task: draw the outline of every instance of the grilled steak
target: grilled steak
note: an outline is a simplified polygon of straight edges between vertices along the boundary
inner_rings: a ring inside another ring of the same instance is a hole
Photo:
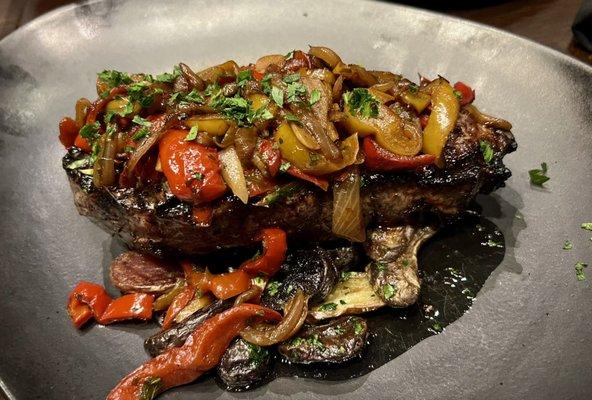
[[[94,187],[92,177],[66,167],[84,155],[77,147],[71,147],[63,159],[79,213],[89,218],[108,232],[118,235],[133,249],[156,254],[170,253],[199,254],[225,248],[250,245],[256,242],[256,236],[262,228],[273,226],[285,229],[291,241],[320,242],[334,239],[332,232],[332,195],[312,185],[308,185],[266,207],[242,203],[234,196],[229,194],[212,202],[213,216],[210,226],[201,226],[193,221],[191,204],[177,199],[161,183],[138,188]],[[363,216],[367,226],[384,226],[400,224],[422,213],[434,214],[444,218],[453,216],[463,210],[478,193],[488,193],[503,185],[511,174],[503,163],[503,157],[516,149],[517,145],[511,133],[477,121],[467,110],[462,109],[455,128],[448,138],[443,152],[444,168],[428,165],[414,171],[377,173],[362,169],[362,182],[361,195]],[[493,150],[493,157],[487,164],[479,147],[482,140],[488,141]]]

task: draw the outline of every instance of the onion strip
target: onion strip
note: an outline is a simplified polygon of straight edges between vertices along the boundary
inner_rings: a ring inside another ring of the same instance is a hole
[[[365,242],[365,226],[363,218],[360,200],[360,174],[357,166],[353,166],[339,179],[335,181],[333,189],[333,205],[332,230],[335,235],[345,238],[354,242]]]
[[[246,205],[248,201],[248,190],[243,168],[233,145],[224,149],[217,154],[221,165],[222,175],[225,181],[237,197]]]

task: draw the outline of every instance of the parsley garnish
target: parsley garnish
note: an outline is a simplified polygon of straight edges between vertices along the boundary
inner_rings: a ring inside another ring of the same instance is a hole
[[[271,91],[271,84],[272,74],[269,73],[265,75],[264,76],[261,81],[261,86],[264,93],[269,94]]]
[[[567,240],[566,239],[563,245],[563,249],[565,250],[569,250],[573,249],[573,245],[571,241]]]
[[[155,81],[163,83],[173,83],[176,77],[174,74],[168,73],[165,72],[165,73],[157,75],[154,79]]]
[[[353,276],[354,272],[350,271],[342,271],[341,274],[340,281],[343,282],[348,280]]]
[[[301,122],[295,115],[288,113],[285,116],[285,120],[292,122],[298,123],[302,123]]]
[[[247,343],[247,344],[249,348],[249,361],[251,362],[252,366],[259,366],[264,360],[268,355],[268,351],[264,348],[257,345],[254,345],[250,343]]]
[[[105,83],[111,88],[119,86],[123,84],[128,84],[132,82],[131,77],[126,73],[114,70],[105,70],[98,74],[98,78]]]
[[[443,329],[440,323],[436,321],[436,322],[433,323],[432,328],[435,332],[441,332]]]
[[[196,139],[198,134],[198,127],[197,125],[190,127],[190,130],[186,136],[184,140],[187,141],[192,141]]]
[[[248,81],[252,80],[252,71],[248,69],[244,69],[246,70],[241,71],[237,74],[236,81],[239,87],[243,87]]]
[[[582,281],[586,280],[586,275],[585,277],[584,269],[588,266],[586,263],[580,262],[576,262],[575,266],[574,266],[576,273],[576,277],[578,281]]]
[[[284,76],[282,80],[287,84],[293,83],[299,81],[300,79],[300,74],[298,73],[295,73],[291,74]]]
[[[219,98],[217,94],[211,98],[210,103],[213,107],[218,109],[225,117],[236,120],[238,126],[245,127],[252,126],[254,122],[268,120],[273,118],[273,115],[266,106],[261,107],[256,110],[253,110],[251,101],[239,96],[229,97],[220,96]]]
[[[416,84],[412,82],[411,82],[408,87],[408,91],[411,93],[417,93],[419,90],[419,86]]]
[[[295,338],[291,341],[291,345],[295,347],[297,347],[301,345],[304,341],[302,338],[298,337],[296,338]]]
[[[321,349],[325,347],[323,343],[318,339],[318,335],[317,334],[313,334],[310,338],[307,339],[307,341],[310,345],[314,347],[321,348]]]
[[[366,118],[378,116],[378,108],[379,102],[366,88],[356,88],[343,94],[344,104],[349,108],[350,113],[354,115],[358,114]]]
[[[142,126],[145,127],[150,127],[152,123],[149,121],[143,118],[138,115],[137,115],[133,118],[132,122]]]
[[[456,90],[453,91],[453,92],[455,96],[458,100],[462,100],[462,93],[460,91]]]
[[[284,101],[284,91],[279,88],[275,86],[274,85],[271,89],[271,96],[273,100],[279,107],[283,107]]]
[[[149,129],[146,127],[142,127],[132,136],[132,140],[136,141],[144,138],[148,136],[150,133]]]
[[[337,335],[341,335],[345,333],[345,329],[340,325],[338,325],[333,328],[335,332]]]
[[[292,59],[294,55],[295,50],[293,50],[291,51],[285,55],[285,59],[288,60]]]
[[[541,163],[541,169],[535,169],[529,170],[530,182],[534,185],[542,187],[544,183],[548,181],[550,179],[547,175],[548,168],[547,164],[545,162]]]
[[[357,335],[361,334],[364,330],[364,328],[362,324],[358,321],[357,320],[354,324],[354,331],[356,335]]]
[[[184,101],[196,103],[200,104],[204,104],[205,103],[205,99],[204,98],[197,90],[194,89],[182,98]]]
[[[387,269],[387,265],[385,263],[379,262],[375,262],[376,268],[377,268],[379,272],[383,272]]]
[[[87,124],[82,127],[79,132],[80,136],[87,140],[87,141],[92,142],[96,140],[100,135],[100,124],[97,120],[92,124]]]
[[[159,393],[162,388],[162,379],[159,377],[148,377],[143,383],[139,398],[141,400],[151,400],[155,398]]]
[[[279,169],[281,172],[285,172],[291,167],[291,163],[290,163],[286,161],[282,161],[281,165],[280,165]]]
[[[305,94],[306,96],[306,87],[302,84],[298,82],[288,84],[286,91],[287,101],[287,102],[294,103],[301,101],[301,99]]]
[[[484,161],[488,164],[490,164],[493,158],[494,153],[492,148],[489,142],[487,141],[481,140],[479,143],[481,151],[483,155]]]
[[[341,299],[340,298],[339,303],[342,305],[348,304],[347,303],[345,300]]]
[[[312,106],[317,103],[320,99],[321,97],[321,93],[318,89],[314,89],[310,94],[309,103],[310,106]]]
[[[387,300],[391,298],[395,295],[396,291],[395,287],[392,285],[387,283],[382,286],[382,291],[384,296]]]
[[[269,295],[271,296],[275,296],[277,293],[279,289],[280,284],[276,281],[272,281],[268,282],[266,290]]]
[[[323,304],[320,306],[318,308],[319,311],[332,311],[336,310],[338,304],[330,302],[332,303],[327,303]]]
[[[592,222],[586,222],[581,224],[581,228],[589,231],[592,231]]]
[[[487,246],[492,247],[503,248],[503,244],[499,242],[494,241],[490,239],[488,241],[484,243]]]

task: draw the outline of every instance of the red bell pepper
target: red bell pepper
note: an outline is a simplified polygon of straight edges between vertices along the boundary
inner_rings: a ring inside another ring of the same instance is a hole
[[[146,391],[146,385],[157,394],[174,387],[192,382],[205,372],[215,367],[219,362],[231,341],[246,327],[253,318],[260,318],[271,321],[277,321],[281,320],[281,315],[275,311],[258,305],[243,303],[219,314],[207,320],[196,329],[189,337],[183,346],[172,348],[166,352],[148,361],[122,379],[108,395],[106,400],[142,400],[142,391]]]
[[[68,300],[68,311],[75,326],[79,328],[83,325],[93,316],[96,318],[101,316],[105,311],[112,300],[105,290],[103,286],[88,282],[82,281],[70,292]]]
[[[425,154],[414,156],[403,156],[392,153],[381,147],[372,139],[369,137],[364,137],[363,147],[365,155],[365,164],[368,169],[376,171],[389,171],[415,169],[427,165],[433,164],[435,161],[435,155]]]
[[[222,177],[216,149],[204,146],[193,141],[185,141],[188,131],[182,130],[169,130],[159,142],[159,157],[163,171],[172,193],[181,200],[190,201],[196,204],[208,202],[221,196],[226,190],[226,186]]]
[[[454,90],[459,92],[461,96],[459,100],[461,106],[463,106],[472,103],[475,97],[475,93],[473,89],[469,86],[462,82],[456,82],[454,85]]]
[[[324,191],[327,191],[329,184],[328,180],[311,175],[307,174],[296,167],[292,165],[288,168],[286,172],[291,175],[298,178],[312,183],[320,188]]]
[[[224,300],[233,297],[242,293],[249,289],[251,285],[251,277],[244,271],[239,269],[232,272],[221,274],[211,276],[209,283],[209,289],[216,298]]]
[[[79,134],[78,133],[75,140],[74,145],[82,150],[87,153],[90,153],[92,150],[92,148],[88,141],[83,137]]]
[[[79,131],[75,121],[72,118],[66,117],[59,122],[59,139],[63,146],[66,148],[73,146]]]
[[[97,320],[99,323],[104,325],[123,320],[134,319],[148,320],[152,318],[153,303],[154,299],[153,295],[142,293],[131,293],[115,299],[110,303],[105,311]]]
[[[260,274],[264,274],[268,276],[274,275],[279,269],[284,261],[287,248],[287,242],[286,233],[282,230],[278,228],[269,228],[267,229],[263,229],[260,235],[263,243],[263,254],[257,258],[247,261],[241,265],[240,269],[253,276]]]
[[[264,139],[259,142],[259,146],[258,151],[263,161],[267,167],[270,176],[275,176],[278,172],[281,165],[281,155],[279,149],[275,147],[273,141],[268,139]]]
[[[179,312],[188,305],[195,296],[197,290],[193,285],[188,285],[175,297],[170,305],[167,310],[162,326],[162,330],[168,329]]]

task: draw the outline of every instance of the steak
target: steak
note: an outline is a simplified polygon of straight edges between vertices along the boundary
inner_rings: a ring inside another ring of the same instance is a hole
[[[257,235],[262,228],[279,227],[285,230],[291,242],[325,242],[336,238],[332,232],[332,193],[323,191],[315,186],[308,185],[266,207],[243,203],[231,193],[212,202],[214,216],[209,226],[200,226],[192,219],[192,205],[175,198],[163,184],[155,184],[140,188],[94,187],[91,176],[65,167],[85,155],[77,148],[72,146],[62,160],[68,176],[78,211],[108,232],[117,235],[133,249],[158,255],[173,254],[198,255],[221,249],[252,245],[257,242]],[[463,211],[478,193],[488,193],[502,186],[512,173],[503,163],[503,157],[516,149],[517,145],[511,132],[492,127],[476,121],[470,113],[462,109],[455,128],[448,138],[443,155],[445,163],[443,168],[431,165],[412,171],[377,173],[362,169],[361,199],[364,219],[368,227],[397,225],[425,215],[433,215],[445,220]],[[486,163],[480,146],[482,140],[489,142],[493,151],[493,158]]]

